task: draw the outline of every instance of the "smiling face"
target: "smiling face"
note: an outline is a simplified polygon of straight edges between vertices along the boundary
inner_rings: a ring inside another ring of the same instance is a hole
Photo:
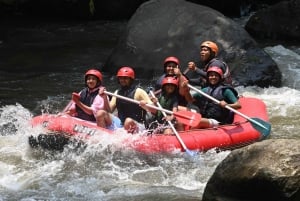
[[[209,84],[214,85],[218,84],[220,82],[220,78],[221,79],[219,74],[215,72],[210,72],[206,75],[208,76],[208,80]]]
[[[178,66],[176,63],[172,62],[169,62],[165,64],[165,73],[168,75],[175,75],[174,69],[179,67]]]
[[[98,78],[96,76],[92,75],[87,75],[86,79],[86,83],[88,87],[88,88],[93,89],[97,86],[98,80]]]

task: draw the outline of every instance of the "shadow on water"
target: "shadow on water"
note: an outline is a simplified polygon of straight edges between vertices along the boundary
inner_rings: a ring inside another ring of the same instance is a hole
[[[126,22],[94,21],[56,21],[29,19],[8,20],[2,23],[0,30],[1,35],[0,42],[1,60],[0,58],[1,69],[4,70],[17,73],[20,72],[53,72],[62,71],[67,72],[75,67],[94,65],[100,65],[107,57],[116,43],[122,30],[125,28]]]
[[[79,90],[83,87],[82,80],[84,72],[89,68],[96,68],[100,69],[115,45],[121,32],[126,27],[126,22],[94,21],[55,21],[31,19],[13,19],[9,20],[3,20],[0,30],[0,106],[8,105],[18,103],[31,110],[36,111],[35,107],[40,100],[51,98],[57,99],[61,101],[61,97],[55,97],[59,94],[68,96],[74,90]],[[63,104],[67,101],[62,98]]]

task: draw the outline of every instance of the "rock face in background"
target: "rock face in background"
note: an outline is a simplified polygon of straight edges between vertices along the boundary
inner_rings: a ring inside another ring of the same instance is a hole
[[[300,0],[292,0],[290,1],[285,1],[256,12],[249,20],[246,25],[246,30],[252,35],[257,38],[264,39],[270,39],[290,41],[294,41],[299,44],[300,34]]]
[[[140,5],[149,0],[132,0],[128,1],[112,0],[42,0],[0,0],[0,15],[13,14],[21,15],[22,14],[36,16],[59,17],[74,19],[129,19]],[[249,2],[248,0],[232,0],[222,1],[200,0],[187,0],[198,4],[207,6],[217,10],[227,16],[234,17],[239,17],[242,15],[248,15],[252,11],[256,10],[266,4],[270,5],[278,2],[281,0],[253,0]]]
[[[119,43],[107,61],[103,69],[104,72],[108,72],[114,75],[121,66],[130,66],[136,69],[137,77],[150,79],[154,79],[163,73],[163,61],[168,56],[175,56],[180,59],[182,71],[186,68],[188,61],[197,61],[199,58],[199,47],[200,43],[206,40],[210,40],[214,41],[218,44],[220,51],[219,56],[223,58],[229,65],[236,83],[246,86],[251,85],[257,85],[261,87],[275,86],[277,87],[281,86],[281,75],[278,68],[272,59],[262,50],[258,47],[256,43],[243,28],[230,19],[213,9],[181,0],[173,0],[172,2],[161,0],[154,0],[143,3],[129,21],[126,29],[120,39]]]
[[[214,173],[208,182],[203,195],[203,201],[216,201],[220,200],[225,201],[263,201],[267,200],[278,201],[300,201],[300,140],[275,139],[277,140],[265,140],[261,142],[250,145],[241,149],[234,150],[219,164]]]
[[[18,15],[35,16],[51,18],[59,18],[81,20],[88,20],[107,19],[111,20],[126,19],[130,18],[135,11],[138,7],[140,5],[148,0],[132,0],[128,1],[112,0],[41,0],[0,0],[0,15]]]
[[[193,60],[198,54],[198,44],[201,38],[215,40],[219,44],[222,51],[220,55],[229,63],[234,75],[240,85],[277,86],[281,85],[281,79],[276,64],[258,47],[240,31],[241,27],[228,22],[229,20],[216,11],[215,21],[210,20],[211,28],[207,24],[201,28],[197,27],[198,30],[194,30],[189,26],[202,21],[198,19],[186,22],[184,28],[196,32],[184,35],[173,34],[177,31],[175,25],[167,25],[170,29],[162,28],[170,36],[192,45],[187,48],[188,51],[193,49],[192,53],[187,52]],[[3,19],[12,17],[21,18],[29,16],[42,21],[45,17],[51,20],[71,19],[77,22],[105,19],[112,20],[128,20],[135,12],[135,17],[144,15],[142,13],[136,14],[136,10],[142,3],[149,2],[146,0],[133,0],[129,1],[109,0],[30,0],[0,0],[0,17]],[[245,0],[230,0],[222,2],[218,1],[200,0],[188,0],[184,3],[192,2],[202,5],[206,5],[230,17],[240,17],[254,11],[259,11],[252,16],[246,27],[251,36],[269,42],[276,40],[283,42],[299,43],[299,13],[300,8],[299,4],[299,0],[288,0],[284,1],[276,0],[249,1]],[[161,16],[166,16],[169,11],[169,7],[174,12],[178,12],[182,15],[173,17],[174,22],[178,25],[184,24],[185,20],[189,20],[193,18],[207,16],[194,9],[192,14],[184,16],[184,8],[174,9],[177,1],[166,1],[164,2],[170,6],[163,11],[159,7],[157,12],[164,12]],[[154,20],[158,21],[159,15],[154,11],[152,11],[156,19],[152,19],[152,15],[144,14],[156,25],[164,25],[173,21],[168,18],[159,24],[154,22]],[[147,67],[143,74],[147,73],[147,76],[155,78],[156,74],[159,74],[155,68],[160,68],[152,63],[152,70]],[[127,40],[125,35],[134,35],[130,26],[127,31],[123,36],[123,40]],[[185,68],[187,56],[179,54],[183,63],[182,67]],[[134,51],[135,47],[135,43],[127,43],[129,51]],[[119,66],[119,62],[115,63],[108,60],[106,64],[111,64],[108,68],[112,67],[115,74],[114,63]],[[227,30],[221,32],[219,28],[223,24],[224,29],[226,23],[228,23],[227,29],[231,29],[231,32]],[[172,44],[168,42],[168,47],[174,45],[179,48],[187,46],[179,44]],[[150,39],[153,44],[157,42],[148,34],[146,39]],[[236,41],[232,42],[229,33],[236,37]],[[0,33],[0,43],[3,43],[3,33]],[[133,63],[125,61],[120,65],[129,65]],[[209,16],[214,13],[209,11]],[[139,12],[144,11],[140,7]],[[155,38],[158,35],[153,34]],[[138,64],[137,68],[141,68]]]

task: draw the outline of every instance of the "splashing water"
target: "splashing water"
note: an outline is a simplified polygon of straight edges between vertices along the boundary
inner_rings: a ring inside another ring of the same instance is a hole
[[[191,160],[183,153],[179,151],[168,154],[147,154],[140,153],[123,146],[121,142],[128,137],[139,137],[125,134],[122,130],[116,131],[117,138],[109,135],[100,134],[101,138],[91,138],[87,146],[81,148],[76,145],[70,144],[62,151],[51,151],[29,148],[28,137],[32,135],[37,135],[42,132],[42,128],[32,128],[29,123],[34,113],[57,113],[66,105],[73,90],[82,87],[80,70],[75,68],[73,73],[27,74],[21,76],[18,80],[14,80],[19,87],[14,91],[7,90],[5,96],[7,100],[1,100],[0,113],[0,200],[175,200],[200,200],[206,184],[216,167],[230,152],[226,151],[217,153],[213,150],[204,153],[200,153]],[[272,128],[271,138],[278,138],[299,139],[298,132],[300,128],[300,117],[299,106],[300,102],[299,71],[299,57],[283,47],[275,46],[266,49],[279,66],[283,74],[284,87],[278,88],[240,87],[236,89],[244,96],[252,96],[262,99],[266,104]],[[2,89],[11,87],[9,80],[16,75],[10,75],[2,84]],[[39,85],[42,81],[51,84],[47,87]],[[17,100],[21,103],[9,104],[11,100]],[[115,89],[114,85],[108,85],[109,90]],[[1,73],[2,78],[8,77]],[[85,66],[80,68],[85,70]]]

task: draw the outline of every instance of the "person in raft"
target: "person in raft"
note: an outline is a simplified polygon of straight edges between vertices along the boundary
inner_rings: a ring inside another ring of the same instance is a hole
[[[97,126],[113,130],[120,127],[120,120],[116,117],[109,113],[111,112],[109,105],[108,97],[103,93],[106,87],[102,86],[103,77],[101,72],[95,69],[89,69],[85,74],[85,85],[87,86],[78,93],[73,92],[72,97],[72,103],[65,113],[79,118],[85,120],[97,123]]]
[[[218,67],[223,70],[222,71],[224,76],[224,83],[231,85],[233,85],[229,67],[226,63],[219,58],[217,58],[217,57],[219,50],[217,44],[211,41],[204,41],[200,46],[200,61],[196,62],[192,61],[188,62],[188,66],[187,68],[183,73],[189,80],[190,85],[195,85],[203,87],[205,87],[207,83],[206,84],[207,71],[209,68],[213,66]]]
[[[224,78],[222,69],[216,66],[208,68],[207,75],[207,79],[208,87],[200,89],[205,93],[211,96],[220,101],[219,105],[213,101],[203,96],[199,93],[196,93],[192,96],[195,100],[195,104],[200,108],[200,112],[203,117],[199,123],[195,128],[208,128],[217,126],[220,124],[227,124],[232,123],[233,119],[233,113],[225,107],[227,105],[234,109],[240,109],[241,106],[238,100],[238,94],[236,90],[232,87],[230,85],[224,84]]]
[[[147,93],[147,92],[140,88],[135,84],[135,74],[134,70],[130,67],[121,67],[117,73],[118,82],[120,86],[114,93],[134,100],[139,101],[139,104],[133,103],[113,96],[110,102],[110,106],[112,113],[116,108],[119,117],[124,128],[127,132],[131,133],[135,133],[142,132],[148,127],[147,117],[147,112],[155,113],[157,110],[150,108],[145,104],[153,105],[153,103]]]
[[[173,112],[177,112],[178,110],[178,96],[177,92],[178,84],[178,80],[176,77],[172,76],[166,76],[162,81],[162,88],[159,98],[153,97],[152,96],[152,100],[155,104],[159,103],[160,106],[165,109],[169,110]],[[168,126],[167,121],[171,121],[176,129],[177,130],[183,130],[183,126],[181,123],[177,122],[175,117],[172,115],[167,114],[166,118],[161,111],[157,111],[155,115],[155,119],[159,124],[163,124],[162,129],[162,131],[158,131],[158,133],[168,134],[172,134],[173,133],[172,129]],[[157,127],[160,125],[156,125]]]
[[[178,58],[173,56],[169,56],[171,57],[167,57],[164,61],[164,74],[156,81],[154,89],[155,89],[155,94],[157,94],[162,91],[161,90],[162,86],[162,81],[165,77],[169,76],[173,76],[177,77],[178,81],[178,87],[176,91],[177,91],[179,104],[179,109],[182,110],[186,110],[185,107],[186,107],[194,101],[187,85],[188,81],[188,79],[183,75],[182,74],[180,70],[180,63]]]

